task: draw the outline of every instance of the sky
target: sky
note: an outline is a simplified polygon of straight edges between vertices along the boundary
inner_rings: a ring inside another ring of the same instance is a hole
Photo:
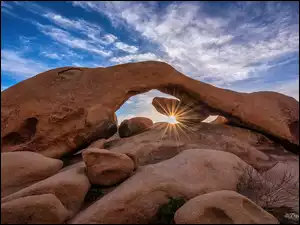
[[[155,60],[167,62],[179,71],[192,78],[220,87],[240,92],[275,91],[292,97],[299,101],[299,2],[270,1],[258,2],[237,1],[233,2],[177,1],[156,2],[148,1],[123,2],[71,1],[65,2],[45,1],[33,2],[17,1],[13,2],[1,1],[1,92],[19,82],[36,75],[41,72],[58,67],[70,66],[89,67],[107,67],[124,63],[151,60]],[[151,118],[154,122],[163,121],[167,118],[158,113],[151,104],[153,97],[171,97],[156,90],[132,97],[117,111],[118,121],[137,116],[145,116]]]

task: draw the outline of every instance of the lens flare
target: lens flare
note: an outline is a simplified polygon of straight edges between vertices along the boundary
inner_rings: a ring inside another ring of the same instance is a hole
[[[168,123],[173,124],[175,124],[179,122],[177,121],[175,116],[174,115],[170,115],[168,118]]]

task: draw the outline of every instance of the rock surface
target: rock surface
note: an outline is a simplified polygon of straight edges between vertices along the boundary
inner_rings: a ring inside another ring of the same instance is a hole
[[[129,153],[134,156],[137,160],[138,165],[142,166],[143,165],[156,163],[170,158],[176,155],[180,152],[190,148],[211,148],[222,151],[227,151],[233,153],[258,170],[266,170],[272,168],[277,162],[277,160],[262,151],[268,150],[276,152],[282,152],[285,150],[279,145],[277,145],[261,134],[240,128],[226,125],[217,125],[205,123],[189,126],[170,125],[166,123],[156,123],[153,127],[137,135],[125,139],[121,139],[105,143],[105,148],[111,151],[127,154]]]
[[[68,211],[54,194],[41,194],[43,195],[38,195],[23,197],[19,198],[3,204],[1,204],[1,224],[61,224],[69,218],[70,214]]]
[[[297,149],[299,145],[299,103],[293,98],[273,92],[240,93],[218,88],[202,82],[194,80],[180,73],[168,64],[162,62],[149,61],[137,63],[131,63],[104,68],[82,68],[66,67],[49,70],[15,85],[1,92],[1,152],[24,150],[37,151],[47,156],[58,158],[67,153],[87,145],[96,139],[111,137],[116,130],[115,112],[126,100],[135,95],[153,89],[157,89],[165,93],[170,94],[184,101],[196,105],[210,112],[223,116],[236,123],[271,135],[280,139],[289,148]]]
[[[48,194],[54,194],[60,201],[67,210],[73,215],[79,210],[84,200],[86,194],[90,187],[90,183],[86,175],[83,167],[76,167],[57,174],[14,193],[3,198],[1,198],[1,204],[6,203],[24,197],[37,195]]]
[[[280,224],[275,217],[267,212],[247,198],[233,191],[223,190],[201,195],[191,199],[176,211],[174,218],[176,224]]]
[[[160,205],[164,204],[168,201],[168,197],[182,197],[189,199],[201,194],[224,189],[229,190],[235,190],[240,175],[246,163],[236,156],[230,153],[207,149],[189,149],[170,159],[159,163],[138,168],[135,174],[129,178],[115,189],[106,195],[86,209],[75,216],[70,222],[74,224],[89,223],[148,223],[155,215]]]
[[[126,155],[121,153],[111,152],[107,150],[103,149],[93,148],[89,148],[84,150],[82,154],[83,159],[86,165],[87,174],[89,179],[92,184],[103,185],[107,186],[116,184],[122,181],[131,175],[135,167],[134,162],[131,158]]]
[[[63,162],[60,160],[49,158],[37,153],[25,151],[21,152],[13,152],[1,153],[1,197],[3,197],[18,191],[24,188],[29,186],[34,183],[44,179],[53,175],[59,171],[63,167]]]
[[[153,124],[152,120],[148,118],[144,117],[135,117],[133,118],[124,120],[120,125],[118,131],[119,135],[121,138],[128,137],[132,136],[141,132],[152,126]]]

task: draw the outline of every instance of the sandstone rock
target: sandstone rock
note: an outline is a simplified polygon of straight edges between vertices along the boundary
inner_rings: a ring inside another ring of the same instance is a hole
[[[186,199],[190,199],[199,195],[214,191],[226,189],[227,190],[235,190],[238,181],[244,167],[248,165],[236,156],[230,153],[207,149],[191,149],[185,151],[170,159],[156,164],[144,166],[137,169],[136,173],[109,193],[90,206],[90,207],[76,215],[70,222],[74,224],[79,223],[116,223],[148,223],[153,219],[159,206],[168,202],[168,197],[183,197]]]
[[[21,152],[9,152],[1,154],[1,196],[3,197],[20,190],[34,183],[44,179],[53,175],[59,171],[63,167],[63,162],[59,160],[46,157],[40,154],[32,152],[25,151]]]
[[[166,123],[156,123],[152,127],[145,131],[132,137],[113,141],[105,144],[105,148],[113,152],[128,154],[129,153],[136,158],[137,163],[141,166],[143,165],[156,163],[170,158],[176,155],[180,152],[190,148],[212,148],[217,150],[230,152],[236,155],[255,168],[260,171],[272,168],[278,161],[272,156],[267,155],[270,151],[277,152],[284,152],[284,150],[281,146],[274,143],[264,136],[258,133],[245,129],[221,124],[217,125],[205,123],[196,124],[192,126],[170,125]],[[267,151],[265,153],[261,151]]]
[[[127,119],[123,121],[122,122],[119,127],[118,131],[120,138],[129,137],[139,133],[152,126],[153,124],[152,120],[148,118],[142,117],[137,117],[127,120]]]
[[[88,178],[92,184],[103,185],[110,186],[108,185],[113,185],[122,181],[128,177],[133,171],[135,167],[134,162],[131,158],[124,154],[112,152],[104,149],[88,148],[82,153],[83,159],[86,165]]]
[[[224,116],[228,119],[242,125],[271,135],[278,138],[288,148],[297,151],[299,144],[299,103],[293,98],[273,92],[240,93],[218,88],[185,76],[166,63],[161,62],[147,61],[149,62],[131,63],[104,68],[81,68],[67,67],[50,70],[19,83],[1,92],[1,152],[23,150],[38,151],[45,155],[58,158],[66,153],[78,148],[85,143],[88,144],[95,140],[110,136],[102,130],[114,130],[114,114],[125,101],[133,96],[153,89],[157,89],[165,93],[173,95],[184,102],[194,104],[218,115]]]
[[[12,194],[5,197],[1,199],[1,204],[5,203],[24,197],[36,195],[49,194],[54,194],[71,214],[75,214],[80,208],[84,200],[85,195],[89,189],[90,183],[85,173],[84,167],[76,167],[57,174],[53,176],[32,185]]]
[[[41,194],[43,195],[38,195],[23,197],[8,202],[1,205],[1,224],[61,224],[69,218],[70,214],[68,211],[54,194]]]
[[[280,224],[275,217],[267,212],[247,198],[233,191],[222,190],[201,195],[191,199],[176,211],[174,218],[176,224]]]
[[[92,143],[89,147],[90,148],[95,148],[104,149],[104,145],[106,141],[105,139],[102,139],[98,140]]]

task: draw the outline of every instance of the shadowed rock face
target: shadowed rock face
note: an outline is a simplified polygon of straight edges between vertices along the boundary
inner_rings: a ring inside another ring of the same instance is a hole
[[[202,82],[194,80],[180,73],[168,64],[162,62],[149,61],[137,63],[131,63],[105,68],[79,68],[67,67],[50,70],[19,83],[1,93],[1,146],[2,152],[21,150],[38,151],[47,156],[58,158],[65,154],[91,142],[96,138],[107,138],[114,134],[116,121],[114,113],[126,100],[135,95],[154,89],[170,94],[190,104],[209,109],[245,127],[271,135],[294,147],[299,145],[299,137],[297,133],[299,129],[299,103],[293,98],[273,92],[240,93],[218,88]]]

